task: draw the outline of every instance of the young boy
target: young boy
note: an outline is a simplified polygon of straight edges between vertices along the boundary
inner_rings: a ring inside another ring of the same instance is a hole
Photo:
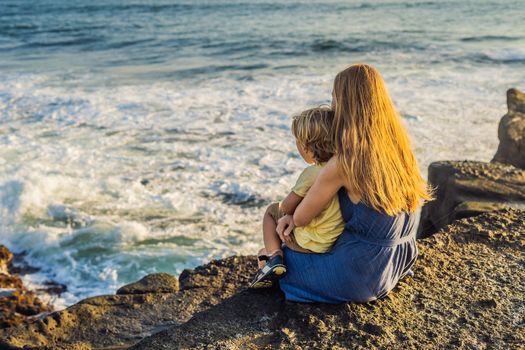
[[[333,114],[329,108],[321,107],[307,110],[292,119],[292,132],[295,137],[298,150],[301,156],[309,166],[303,170],[291,191],[282,202],[271,204],[266,210],[263,220],[263,236],[265,248],[258,252],[259,269],[249,288],[259,288],[270,287],[276,281],[286,274],[286,267],[283,262],[282,242],[276,231],[277,221],[286,214],[292,215],[297,207],[313,184],[325,164],[333,155],[333,147],[330,135],[330,130],[332,126]],[[328,251],[343,230],[344,224],[341,214],[337,196],[335,196],[323,211],[307,225],[303,227],[295,227],[288,242],[283,243],[290,249],[304,253],[323,253]]]

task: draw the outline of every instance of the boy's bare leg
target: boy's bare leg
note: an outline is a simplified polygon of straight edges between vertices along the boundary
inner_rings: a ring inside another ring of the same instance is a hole
[[[258,264],[258,268],[261,269],[266,265],[266,263],[265,261],[257,260]],[[260,249],[257,255],[257,256],[266,255],[267,255],[266,250],[267,249],[264,248]]]
[[[254,289],[271,287],[281,278],[286,274],[286,267],[283,263],[283,252],[281,249],[281,241],[276,231],[277,221],[281,215],[280,208],[278,203],[274,203],[267,208],[263,218],[263,237],[265,248],[259,251],[259,257],[262,255],[266,255],[268,259],[263,259],[267,261],[258,261],[259,270],[250,284],[250,288]]]
[[[265,248],[266,254],[270,256],[276,254],[276,253],[282,255],[281,245],[282,243],[276,231],[277,224],[275,218],[269,213],[278,213],[278,203],[274,203],[268,207],[264,215],[263,222],[263,237]]]

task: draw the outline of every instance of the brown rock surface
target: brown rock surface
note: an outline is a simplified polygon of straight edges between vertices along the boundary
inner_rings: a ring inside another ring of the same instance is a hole
[[[210,307],[231,296],[248,283],[250,277],[256,266],[256,261],[247,257],[231,257],[226,259],[212,262],[192,270],[185,270],[181,275],[182,289],[177,293],[165,292],[174,288],[173,277],[169,278],[164,274],[154,274],[152,278],[146,277],[139,282],[123,287],[125,290],[137,292],[138,288],[129,286],[140,285],[143,291],[148,282],[154,282],[159,289],[159,293],[106,295],[86,299],[62,311],[56,312],[40,320],[0,331],[0,350],[4,347],[19,349],[25,346],[40,349],[74,348],[83,349],[125,348],[146,336],[173,325],[187,321],[195,313]],[[231,274],[232,266],[237,266],[236,274]],[[162,285],[161,281],[166,281],[167,285]]]
[[[498,149],[492,161],[497,162],[511,164],[521,169],[525,169],[525,93],[515,89],[509,89],[507,92],[507,98],[508,112],[504,115],[500,121],[498,129],[498,135],[500,142]]]
[[[120,295],[131,294],[164,293],[175,293],[179,291],[179,280],[175,277],[169,274],[165,273],[155,273],[146,276],[137,282],[126,285],[118,289],[116,294],[122,294]]]
[[[384,299],[366,304],[345,304],[337,305],[287,303],[280,292],[275,290],[256,293],[243,290],[256,268],[255,257],[234,257],[215,261],[180,275],[180,292],[105,296],[87,299],[63,311],[54,313],[40,321],[0,331],[0,347],[18,349],[25,345],[40,349],[123,349],[134,343],[133,349],[431,349],[518,349],[525,344],[525,212],[510,208],[454,222],[432,237],[419,241],[420,257],[414,268],[415,276],[401,281],[392,293]]]
[[[522,349],[525,341],[525,212],[508,209],[459,221],[420,243],[420,257],[414,269],[415,276],[402,281],[386,299],[366,304],[345,304],[337,305],[286,303],[278,292],[255,293],[241,292],[215,306],[197,314],[187,322],[170,328],[144,339],[131,349],[394,349]]]
[[[9,268],[11,264],[13,259],[13,255],[5,246],[1,245],[0,246],[0,273],[7,274],[9,273]]]
[[[13,262],[13,254],[4,246],[0,244],[0,328],[15,326],[34,316],[44,312],[51,311],[51,308],[40,300],[33,291],[28,290],[24,285],[20,277],[13,273],[12,260]]]
[[[428,172],[428,181],[436,190],[434,200],[425,204],[422,209],[418,232],[418,237],[426,237],[455,220],[509,207],[525,209],[525,171],[510,165],[470,161],[443,161],[430,164]]]

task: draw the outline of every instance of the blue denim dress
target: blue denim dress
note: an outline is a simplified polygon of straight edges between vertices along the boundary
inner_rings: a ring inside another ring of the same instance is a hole
[[[321,302],[330,303],[353,302],[367,302],[385,296],[409,270],[415,262],[418,254],[415,236],[415,214],[402,212],[393,217],[379,212],[361,203],[353,204],[343,187],[338,193],[342,215],[345,222],[344,230],[330,251],[322,254],[305,254],[284,248],[284,260],[288,270],[287,275],[279,282],[287,300],[303,302]]]

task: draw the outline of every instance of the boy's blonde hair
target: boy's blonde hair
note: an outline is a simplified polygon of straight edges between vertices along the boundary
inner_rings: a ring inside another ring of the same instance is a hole
[[[331,109],[327,107],[318,107],[304,111],[298,115],[294,116],[292,122],[291,131],[297,140],[304,148],[313,153],[314,160],[318,163],[327,162],[334,154],[334,148],[331,136],[331,131],[334,115]]]
[[[432,200],[432,194],[426,182],[422,177],[407,134],[400,117],[392,102],[380,73],[374,68],[365,64],[355,64],[339,73],[335,78],[333,91],[335,100],[334,123],[332,135],[339,168],[366,205],[392,216],[400,211],[414,212],[422,200]]]

